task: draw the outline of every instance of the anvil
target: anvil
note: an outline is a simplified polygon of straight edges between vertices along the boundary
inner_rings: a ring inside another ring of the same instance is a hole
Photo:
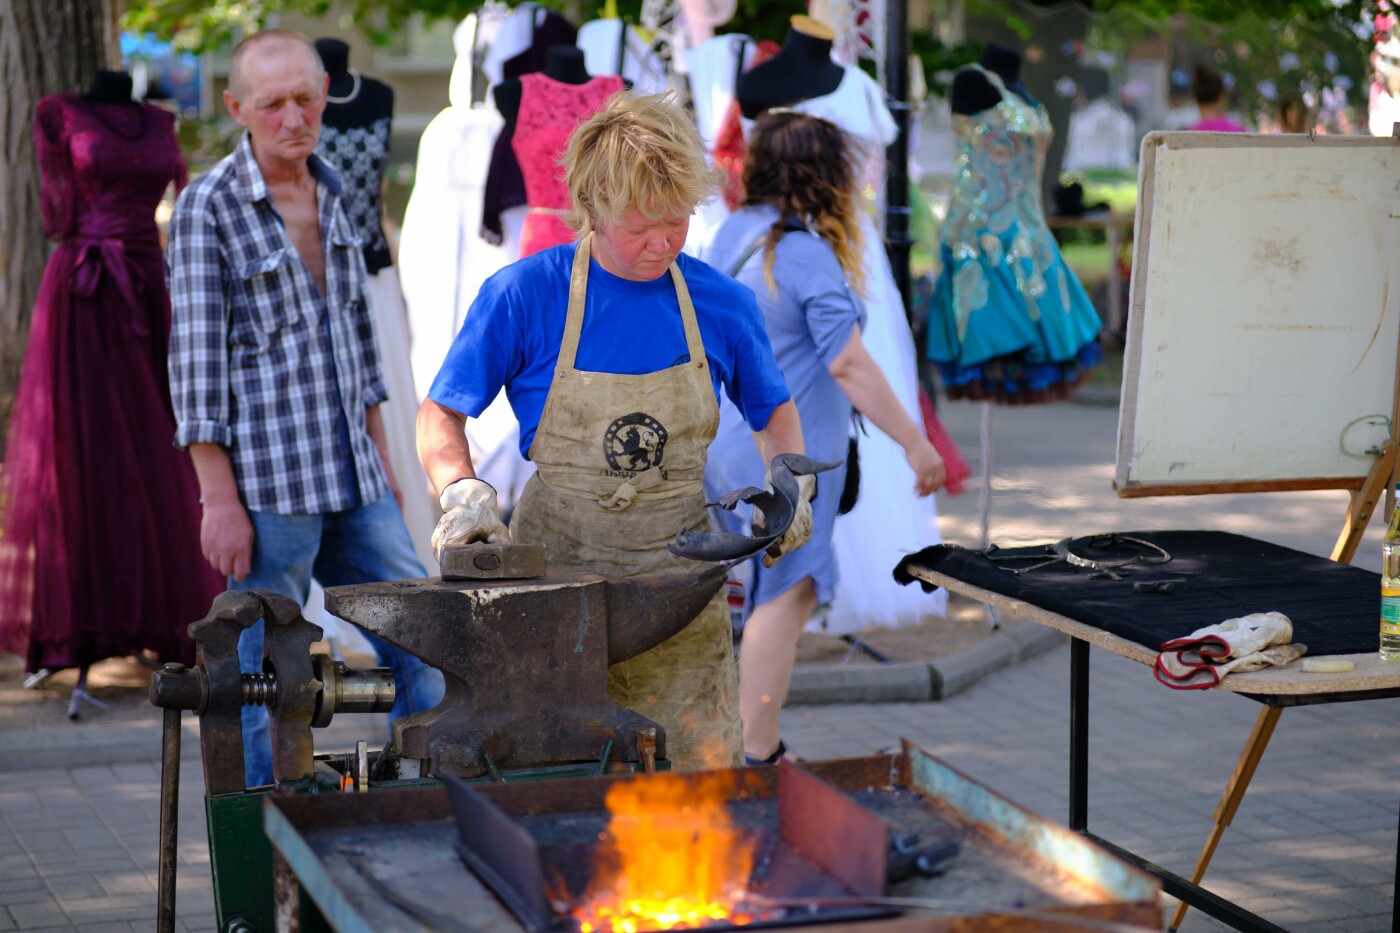
[[[616,579],[575,569],[554,570],[539,579],[493,581],[424,579],[332,587],[326,591],[326,610],[438,667],[445,677],[445,697],[436,708],[401,719],[394,724],[394,744],[401,757],[430,759],[429,774],[475,777],[493,767],[514,769],[599,760],[610,741],[615,759],[639,762],[638,733],[655,728],[657,757],[665,756],[664,733],[653,721],[615,704],[607,694],[607,666],[635,657],[685,629],[723,585],[727,568],[720,564],[699,572],[665,571]]]

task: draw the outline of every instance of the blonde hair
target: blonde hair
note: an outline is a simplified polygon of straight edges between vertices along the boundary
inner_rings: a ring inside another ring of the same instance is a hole
[[[849,140],[839,128],[822,118],[790,111],[770,111],[759,118],[750,141],[743,173],[746,205],[770,205],[778,210],[778,219],[766,236],[763,249],[765,279],[771,289],[777,290],[773,271],[776,247],[789,220],[799,220],[831,246],[851,288],[858,294],[865,295],[866,278],[862,258],[863,240],[857,212],[862,208],[855,201],[854,154]]]
[[[325,75],[324,65],[314,45],[308,37],[296,31],[284,29],[267,29],[247,36],[234,47],[230,57],[228,69],[228,89],[235,98],[241,100],[246,89],[243,80],[243,63],[248,55],[267,43],[278,42],[303,46],[314,66],[313,77],[319,82]]]
[[[623,90],[610,97],[601,110],[574,130],[561,161],[572,206],[565,221],[582,238],[601,221],[612,222],[634,208],[651,218],[691,214],[699,204],[712,197],[723,176],[709,166],[699,134],[669,93],[645,96]]]

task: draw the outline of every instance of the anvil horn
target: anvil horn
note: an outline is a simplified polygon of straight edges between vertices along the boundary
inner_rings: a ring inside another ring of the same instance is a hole
[[[723,586],[727,575],[727,567],[720,565],[707,568],[699,574],[680,571],[667,571],[610,580],[607,593],[608,617],[608,664],[615,664],[638,655],[679,633],[696,617]]]

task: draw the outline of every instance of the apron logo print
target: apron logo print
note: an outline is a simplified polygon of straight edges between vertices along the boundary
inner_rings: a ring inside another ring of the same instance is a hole
[[[635,412],[617,419],[609,426],[604,438],[604,454],[612,469],[621,472],[639,472],[661,465],[668,433],[665,427],[653,417],[641,412]]]

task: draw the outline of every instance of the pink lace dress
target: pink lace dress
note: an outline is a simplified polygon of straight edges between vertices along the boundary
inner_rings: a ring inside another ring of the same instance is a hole
[[[563,221],[571,205],[560,161],[573,130],[602,108],[605,101],[623,86],[619,76],[598,76],[581,85],[559,82],[541,73],[531,73],[520,76],[522,92],[512,143],[523,176],[529,209],[521,234],[519,256],[523,258],[545,249],[573,241],[574,233]]]
[[[182,187],[187,177],[169,113],[146,104],[90,102],[74,95],[54,95],[38,102],[34,135],[41,170],[43,226],[57,246],[44,270],[9,430],[0,488],[0,650],[25,654],[28,669],[73,667],[149,649],[162,659],[193,661],[186,626],[204,616],[223,583],[201,555],[197,485],[189,455],[173,447],[174,426],[166,363],[170,308],[154,211],[170,182]]]

